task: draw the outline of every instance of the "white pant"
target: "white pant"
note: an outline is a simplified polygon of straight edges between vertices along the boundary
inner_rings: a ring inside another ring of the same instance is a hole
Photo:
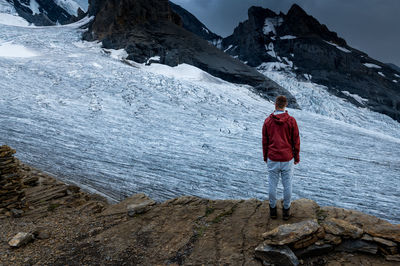
[[[283,186],[284,204],[284,208],[286,209],[290,208],[291,203],[292,189],[292,183],[294,167],[294,158],[290,161],[286,162],[278,162],[267,159],[267,163],[269,175],[269,203],[272,208],[276,208],[276,194],[277,186],[279,181],[279,177],[281,177]]]

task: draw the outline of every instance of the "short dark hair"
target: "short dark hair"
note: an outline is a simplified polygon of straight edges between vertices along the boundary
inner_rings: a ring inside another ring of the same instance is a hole
[[[287,106],[288,102],[286,97],[282,95],[281,95],[277,97],[275,103],[276,107],[277,107],[281,109],[285,108]]]

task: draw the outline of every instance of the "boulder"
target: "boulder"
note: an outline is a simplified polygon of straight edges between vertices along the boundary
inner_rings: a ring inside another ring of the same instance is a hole
[[[143,213],[143,212],[148,210],[149,207],[156,204],[156,202],[144,194],[136,194],[132,196],[128,198],[127,198],[119,203],[114,205],[112,205],[105,209],[100,215],[102,216],[121,215],[126,215],[128,212],[128,215],[132,216],[136,213]]]
[[[331,218],[324,221],[323,226],[325,230],[325,232],[335,235],[339,236],[350,237],[354,239],[360,238],[363,234],[363,230],[353,225],[346,221],[334,218]]]
[[[395,242],[385,239],[377,237],[373,237],[373,241],[374,241],[379,244],[379,248],[382,252],[383,253],[389,255],[393,255],[398,253],[397,245]]]
[[[255,250],[255,257],[263,261],[264,265],[270,265],[270,264],[278,266],[294,266],[299,264],[299,262],[296,256],[290,248],[286,246],[273,246],[265,244],[260,244]]]
[[[278,227],[270,231],[263,234],[263,237],[265,241],[264,244],[275,245],[285,245],[289,244],[294,243],[307,238],[311,238],[308,243],[311,244],[317,241],[319,239],[312,236],[321,228],[315,219],[313,220],[307,220],[302,222],[291,224],[285,224]]]
[[[17,248],[27,244],[33,240],[34,238],[33,234],[30,233],[20,232],[12,238],[8,243],[11,247],[13,247]]]

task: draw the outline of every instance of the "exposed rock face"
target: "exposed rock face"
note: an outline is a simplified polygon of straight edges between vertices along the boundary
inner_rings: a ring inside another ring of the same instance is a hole
[[[222,49],[232,56],[237,56],[242,61],[255,68],[266,62],[277,62],[282,64],[302,78],[304,74],[310,74],[313,82],[327,86],[329,92],[337,96],[344,98],[358,106],[367,107],[375,111],[380,112],[400,121],[400,73],[385,64],[368,57],[368,55],[348,46],[345,40],[337,36],[337,34],[328,30],[326,26],[321,24],[297,5],[295,3],[287,14],[276,14],[271,10],[258,7],[251,7],[248,12],[249,19],[238,26],[232,35],[222,39]],[[349,94],[356,94],[367,100],[358,102]]]
[[[230,82],[249,85],[254,87],[256,91],[266,98],[273,99],[278,95],[282,94],[288,97],[290,107],[298,108],[295,98],[287,91],[252,68],[224,53],[205,40],[183,28],[185,20],[172,11],[167,0],[124,0],[120,1],[108,0],[90,0],[89,15],[96,15],[95,19],[91,24],[88,31],[83,37],[87,40],[100,40],[105,48],[119,49],[124,48],[129,55],[128,59],[143,63],[153,56],[160,56],[160,63],[172,66],[185,63],[195,66],[215,76]]]
[[[37,5],[34,9],[35,4],[31,5],[31,0],[6,0],[15,6],[14,7],[19,15],[24,18],[29,22],[35,25],[40,26],[47,26],[56,25],[57,23],[64,24],[68,24],[77,21],[85,16],[85,12],[77,6],[78,10],[74,10],[78,14],[71,14],[69,10],[67,10],[60,6],[53,0],[36,0]]]
[[[188,31],[193,33],[202,38],[212,43],[217,46],[219,42],[223,41],[222,40],[222,37],[214,33],[210,30],[192,14],[185,9],[178,5],[171,2],[169,2],[171,8],[173,12],[174,12],[181,18],[183,27]]]

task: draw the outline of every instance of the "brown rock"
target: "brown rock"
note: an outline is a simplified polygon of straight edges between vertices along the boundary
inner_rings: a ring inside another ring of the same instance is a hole
[[[353,225],[346,221],[338,219],[332,218],[331,218],[324,221],[323,226],[326,232],[335,235],[349,237],[356,239],[361,237],[363,233],[363,230]]]
[[[34,236],[30,233],[20,232],[12,238],[9,242],[8,244],[12,247],[20,247],[27,244],[27,243],[31,242],[34,238]]]
[[[270,231],[263,234],[263,237],[265,240],[264,244],[275,245],[285,245],[290,244],[309,237],[316,233],[320,227],[315,219],[313,220],[309,220],[293,224],[285,224],[278,227]],[[319,239],[316,237],[313,243]]]
[[[341,237],[331,234],[326,234],[325,237],[325,242],[331,244],[335,245],[339,245],[342,241]]]
[[[385,258],[386,260],[391,261],[400,262],[400,255],[398,254],[396,255],[386,255]]]
[[[393,255],[398,253],[397,246],[397,244],[393,242],[392,241],[377,237],[373,237],[373,241],[374,241],[379,244],[380,247],[379,248],[382,252],[383,253],[389,255]]]

